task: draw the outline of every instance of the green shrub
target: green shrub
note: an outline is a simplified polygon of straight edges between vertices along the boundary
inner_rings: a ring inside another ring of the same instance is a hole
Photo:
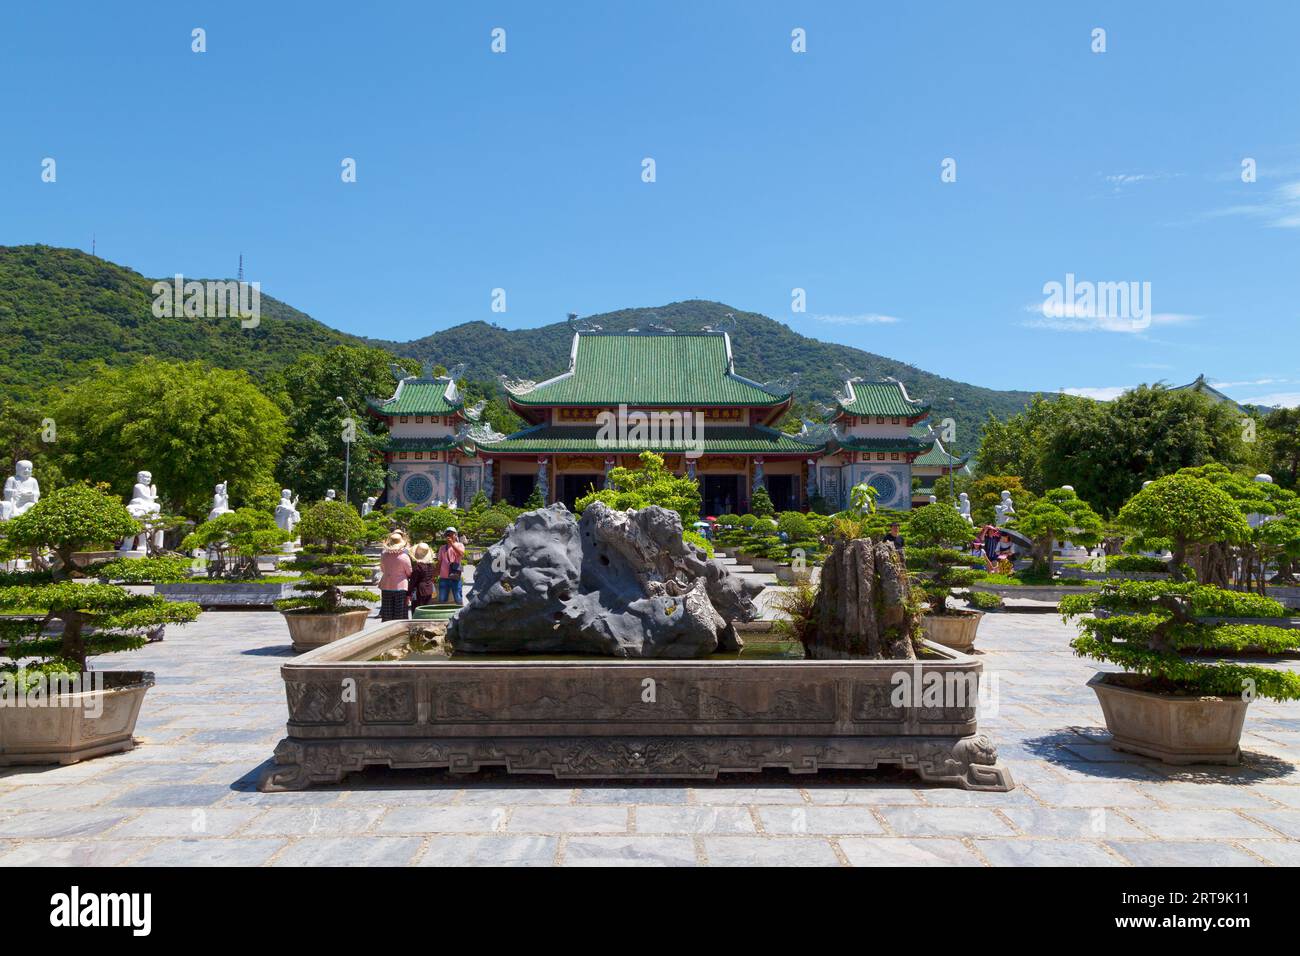
[[[759,517],[768,517],[774,514],[775,510],[768,492],[765,487],[760,486],[753,491],[750,503],[750,513]]]
[[[714,557],[714,548],[712,543],[702,535],[694,531],[688,530],[683,532],[683,540],[704,550],[709,558]]]
[[[448,527],[457,527],[459,532],[461,523],[459,512],[444,506],[435,505],[420,509],[408,523],[407,530],[412,542],[420,541],[438,543],[442,540],[442,531]]]
[[[926,571],[914,575],[914,582],[923,594],[933,615],[953,613],[946,605],[946,597],[955,588],[967,588],[975,579],[975,572],[969,565],[969,556],[950,547],[966,543],[971,538],[971,527],[953,506],[942,503],[934,503],[913,511],[909,526],[911,540],[922,547],[921,559],[926,565]],[[914,548],[908,547],[904,551],[911,552]]]
[[[137,649],[146,643],[148,631],[159,624],[193,622],[201,612],[197,604],[169,601],[161,596],[133,594],[114,584],[84,584],[63,580],[50,582],[45,574],[29,574],[27,583],[0,585],[0,611],[38,612],[36,619],[0,621],[0,642],[4,647],[0,671],[13,675],[18,685],[26,687],[31,674],[83,674],[88,656]],[[11,534],[15,524],[26,547],[54,550],[63,563],[52,574],[62,575],[70,568],[69,556],[85,542],[119,538],[136,532],[140,528],[118,499],[85,485],[68,485],[45,497],[23,515],[9,522]],[[56,618],[64,625],[59,636],[42,635],[45,625]]]
[[[115,559],[97,563],[86,569],[88,575],[97,577],[104,583],[115,582],[134,585],[149,584],[180,583],[189,577],[192,563],[190,558],[178,556],[161,556],[135,559]]]
[[[269,513],[246,507],[219,516],[200,525],[181,542],[181,549],[187,551],[202,549],[214,554],[207,567],[209,577],[242,578],[258,577],[257,556],[277,550],[291,538],[291,534],[279,528]]]
[[[340,501],[320,501],[308,509],[295,529],[304,544],[317,545],[325,554],[358,547],[367,540],[367,526],[352,504]]]
[[[1222,652],[1233,653],[1249,648],[1275,653],[1300,650],[1300,630],[1266,626],[1223,623],[1209,624],[1196,617],[1227,608],[1258,610],[1259,606],[1237,601],[1245,595],[1188,583],[1123,581],[1107,583],[1095,593],[1068,596],[1060,602],[1062,617],[1076,622],[1082,632],[1070,644],[1076,654],[1120,665],[1127,671],[1151,679],[1154,690],[1173,694],[1260,697],[1277,700],[1300,699],[1300,674],[1256,665],[1192,660],[1186,655]],[[1111,612],[1107,617],[1085,617],[1092,611]]]
[[[701,498],[699,486],[696,481],[688,477],[675,475],[665,467],[663,457],[649,451],[639,454],[640,468],[615,467],[608,473],[609,488],[592,491],[577,500],[575,509],[580,515],[591,502],[599,500],[617,510],[637,509],[655,505],[677,512],[685,529],[700,519]]]

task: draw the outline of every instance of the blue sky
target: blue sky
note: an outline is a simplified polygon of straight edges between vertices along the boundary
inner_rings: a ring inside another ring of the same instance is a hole
[[[1300,137],[1295,3],[760,3],[227,3],[11,4],[0,28],[3,134],[0,150],[0,243],[78,246],[152,276],[233,276],[240,251],[263,290],[344,331],[405,340],[475,318],[520,328],[613,309],[708,297],[781,319],[803,334],[863,347],[956,378],[994,386],[1107,394],[1143,381],[1187,382],[1203,371],[1237,399],[1300,404]],[[1115,322],[1084,308],[1043,309],[1045,283],[1076,281],[1151,283],[1149,321]],[[192,28],[206,29],[207,53],[191,52]],[[357,182],[340,181],[343,158],[357,160]],[[41,182],[43,158],[56,158],[57,182]],[[505,29],[506,53],[491,52],[491,30]],[[807,53],[791,51],[793,29],[806,30]],[[806,312],[791,312],[793,288],[806,290]],[[505,289],[507,312],[491,312],[494,288]],[[944,159],[956,160],[956,182],[940,181]],[[1242,182],[1242,160],[1256,161],[1257,181]],[[641,181],[644,158],[655,159],[655,183]],[[1094,28],[1105,29],[1106,52],[1092,52]]]

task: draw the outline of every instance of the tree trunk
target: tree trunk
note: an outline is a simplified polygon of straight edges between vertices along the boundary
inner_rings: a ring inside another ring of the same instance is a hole
[[[808,657],[824,659],[860,658],[914,660],[916,656],[912,643],[913,613],[908,607],[910,592],[906,569],[894,547],[885,543],[875,544],[869,539],[856,539],[836,544],[822,569],[819,590],[815,601],[813,626],[805,647]]]
[[[86,671],[86,654],[83,631],[83,616],[77,612],[71,612],[61,617],[64,626],[61,643],[61,656],[66,659],[77,663],[81,673]]]

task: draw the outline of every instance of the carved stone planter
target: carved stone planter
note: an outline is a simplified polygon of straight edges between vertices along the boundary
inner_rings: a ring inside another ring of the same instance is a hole
[[[0,766],[54,764],[68,764],[103,755],[133,749],[133,733],[146,691],[155,683],[152,672],[104,672],[106,683],[102,690],[89,689],[55,698],[57,706],[0,706]]]
[[[804,774],[826,769],[872,769],[888,763],[916,770],[925,781],[1003,792],[1014,786],[988,738],[977,733],[975,708],[981,662],[931,643],[923,661],[849,660],[480,659],[462,654],[447,658],[431,654],[400,660],[376,659],[402,646],[423,622],[395,621],[381,624],[282,665],[289,713],[287,732],[261,782],[262,790],[279,791],[336,781],[365,766],[434,767],[469,773],[488,766],[561,778],[715,778],[719,773],[756,771],[770,767]]]
[[[275,601],[295,595],[293,582],[263,583],[255,581],[221,583],[197,580],[179,583],[155,585],[155,593],[172,601],[192,602],[200,605],[204,610],[218,608],[261,609],[274,609]]]
[[[341,640],[363,629],[370,612],[366,607],[337,613],[315,613],[299,611],[282,612],[289,630],[293,650],[300,653],[312,651],[319,647]]]
[[[1124,685],[1132,675],[1098,672],[1088,683],[1098,697],[1107,728],[1112,735],[1111,748],[1151,757],[1175,765],[1198,764],[1237,765],[1240,761],[1240,740],[1248,702],[1238,698],[1206,697],[1179,697],[1149,692]]]
[[[958,610],[942,615],[925,614],[921,621],[926,640],[963,652],[972,648],[976,638],[977,630],[984,612],[975,610]]]

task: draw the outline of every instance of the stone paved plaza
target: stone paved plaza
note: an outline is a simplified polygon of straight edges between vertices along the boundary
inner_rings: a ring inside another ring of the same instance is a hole
[[[956,865],[1247,866],[1300,864],[1300,705],[1252,704],[1243,738],[1246,767],[1175,769],[1110,750],[1093,693],[1083,685],[1096,668],[1073,656],[1066,645],[1074,630],[1051,614],[989,614],[981,625],[979,641],[988,680],[996,682],[997,713],[980,718],[1019,784],[1013,793],[976,793],[926,786],[899,770],[796,778],[781,772],[688,785],[569,784],[493,773],[458,779],[441,772],[370,770],[334,787],[298,793],[261,794],[255,780],[284,731],[285,703],[277,668],[290,657],[287,630],[279,613],[210,613],[141,651],[100,660],[100,666],[156,671],[158,684],[146,697],[135,751],[67,767],[0,771],[0,865],[484,865]]]

